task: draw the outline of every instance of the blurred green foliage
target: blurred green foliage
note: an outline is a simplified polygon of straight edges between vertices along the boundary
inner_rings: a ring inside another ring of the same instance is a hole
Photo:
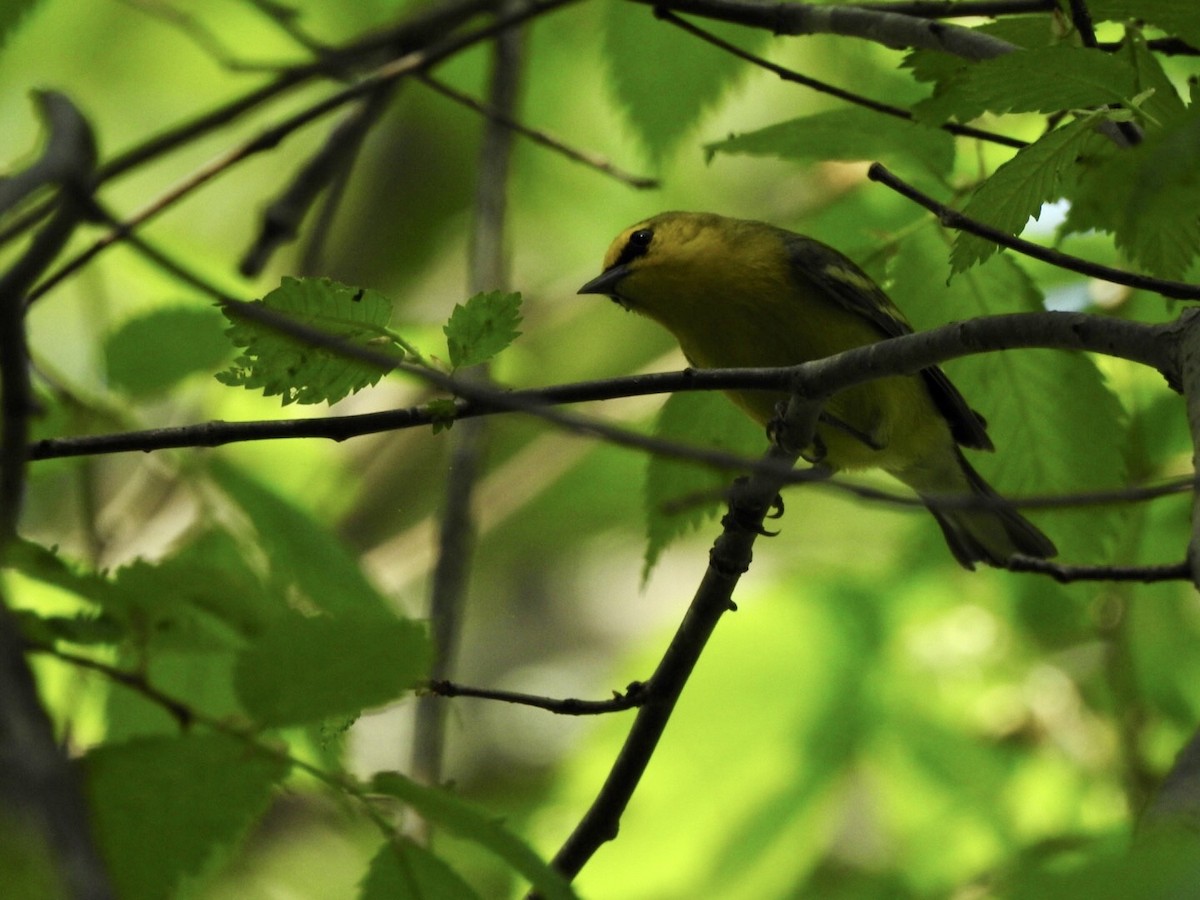
[[[502,386],[535,387],[684,366],[665,334],[601,300],[574,296],[620,228],[665,208],[705,209],[777,222],[844,249],[886,285],[917,326],[1053,305],[1155,322],[1176,314],[1160,297],[1106,287],[1003,253],[960,240],[951,280],[951,236],[864,176],[862,161],[879,158],[947,201],[977,188],[966,207],[998,227],[1048,240],[1056,227],[1042,202],[1072,200],[1059,241],[1097,260],[1175,276],[1195,269],[1195,110],[1168,89],[1194,75],[1194,63],[1135,48],[1103,59],[1070,43],[1061,21],[1035,15],[986,27],[1031,48],[983,67],[831,36],[786,38],[730,27],[738,43],[779,63],[889,102],[927,102],[922,125],[879,119],[739,62],[663,23],[642,3],[573,4],[527,27],[520,121],[662,183],[648,193],[519,138],[508,196],[511,283],[469,312],[466,269],[481,116],[407,79],[369,132],[320,246],[309,244],[321,205],[258,279],[236,272],[269,204],[324,142],[340,112],[229,169],[138,229],[142,239],[234,297],[264,297],[292,275],[335,280],[372,299],[362,346],[397,332],[442,372],[496,353],[490,373]],[[413,682],[428,664],[423,605],[448,467],[447,436],[421,427],[340,441],[288,440],[33,462],[22,534],[3,585],[34,642],[81,659],[32,654],[44,701],[87,777],[98,835],[124,897],[495,897],[560,887],[544,865],[595,795],[628,727],[629,713],[584,720],[471,699],[450,700],[448,792],[407,782]],[[926,513],[814,484],[788,491],[781,535],[758,543],[754,564],[699,665],[614,841],[584,869],[576,888],[586,898],[1168,897],[1194,881],[1194,841],[1134,834],[1134,824],[1200,718],[1200,608],[1190,584],[1057,583],[1002,571],[960,571]],[[489,418],[487,470],[474,495],[479,539],[460,651],[460,681],[559,697],[602,698],[651,672],[700,579],[717,526],[699,505],[725,482],[515,414]],[[5,171],[28,165],[39,139],[27,92],[52,85],[76,101],[98,132],[103,161],[261,86],[311,53],[259,4],[41,1],[0,12],[0,123]],[[284,417],[277,401],[213,379],[232,356],[209,297],[119,242],[35,304],[28,315],[44,438]],[[948,372],[989,420],[999,452],[976,461],[992,482],[1015,497],[1105,490],[1192,473],[1183,405],[1155,374],[1114,359],[1015,351],[953,362]],[[1182,560],[1190,524],[1186,498],[1032,512],[1072,563],[1131,565]],[[345,85],[317,78],[104,185],[99,196],[118,217],[134,214],[215,158]],[[328,358],[262,361],[275,394],[318,381],[336,416],[414,406],[439,395],[423,380],[330,368]],[[705,412],[717,398],[680,395],[658,421],[659,397],[589,403],[581,411],[643,431],[678,437],[689,416],[750,455],[766,441]],[[434,3],[302,1],[290,22],[330,46],[385,27]],[[1148,131],[1144,147],[1119,154],[1077,124],[1046,132],[1042,115],[997,113],[1112,102]],[[1165,0],[1092,2],[1103,39],[1120,40],[1131,17],[1190,36],[1200,33],[1200,13]],[[489,49],[479,45],[435,67],[436,77],[477,97],[486,93]],[[985,112],[982,125],[1034,144],[1019,152],[948,135],[930,123]],[[441,826],[429,852],[391,831],[401,801]],[[70,244],[77,254],[104,233],[90,224]],[[45,884],[46,868],[29,856],[27,885]]]

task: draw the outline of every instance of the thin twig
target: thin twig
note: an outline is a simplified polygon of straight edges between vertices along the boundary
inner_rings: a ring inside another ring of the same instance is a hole
[[[1127,582],[1155,583],[1174,580],[1190,580],[1190,570],[1187,562],[1154,566],[1084,566],[1060,564],[1018,555],[1010,558],[1008,567],[1011,571],[1049,575],[1056,581],[1066,584],[1081,581]]]
[[[601,156],[571,147],[555,137],[543,131],[531,128],[470,96],[427,74],[417,76],[422,83],[446,97],[499,123],[534,142],[567,158],[600,172],[636,189],[657,189],[661,182],[655,178],[628,173]]]
[[[554,698],[520,692],[472,687],[445,680],[433,680],[427,684],[427,690],[432,694],[442,698],[465,697],[490,700],[542,709],[556,714],[577,716],[604,714],[623,711],[640,706],[645,700],[645,684],[641,682],[631,683],[624,693],[614,692],[613,698],[606,700],[588,700],[572,698]]]
[[[811,89],[879,113],[915,123],[915,116],[909,110],[871,99],[799,73],[744,50],[712,33],[689,22],[660,7],[656,12],[657,17],[728,53],[775,74],[783,80],[802,85]],[[959,136],[969,137],[1018,149],[1028,146],[1028,142],[970,126],[947,122],[936,126],[940,129]]]

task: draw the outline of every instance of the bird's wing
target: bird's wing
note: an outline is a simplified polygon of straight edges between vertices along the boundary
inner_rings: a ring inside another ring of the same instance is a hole
[[[787,242],[789,256],[797,274],[849,311],[871,323],[880,333],[881,338],[899,337],[913,332],[913,328],[891,299],[871,278],[849,259],[834,249],[815,240],[797,235],[790,235]],[[948,422],[953,436],[960,445],[976,449],[993,450],[994,446],[986,432],[986,419],[970,408],[965,399],[939,367],[929,367],[920,372],[939,411]]]

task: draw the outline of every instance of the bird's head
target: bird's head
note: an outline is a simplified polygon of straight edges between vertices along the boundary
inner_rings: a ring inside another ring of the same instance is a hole
[[[700,285],[717,283],[711,270],[729,258],[730,220],[713,214],[680,212],[666,212],[626,228],[612,243],[605,256],[602,273],[582,286],[578,293],[606,295],[625,308],[662,320],[671,318],[671,313],[691,301]]]

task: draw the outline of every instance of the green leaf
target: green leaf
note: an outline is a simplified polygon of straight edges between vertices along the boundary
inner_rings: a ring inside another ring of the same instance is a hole
[[[240,701],[248,713],[265,725],[277,726],[309,723],[382,705],[399,697],[426,675],[432,655],[424,627],[375,609],[314,617],[290,616],[275,623],[239,656],[234,682]]]
[[[986,113],[1035,112],[1046,113],[1124,103],[1136,95],[1136,72],[1126,61],[1098,50],[1061,45],[1020,51],[981,61],[963,69],[930,98],[916,105],[913,110],[923,121],[942,122],[954,117],[962,122],[970,121]]]
[[[353,359],[331,347],[314,346],[261,323],[238,316],[227,307],[223,311],[232,324],[225,333],[235,345],[245,349],[230,369],[215,376],[222,384],[262,390],[265,396],[281,396],[283,404],[333,402],[379,381],[384,372],[377,366]],[[386,328],[391,312],[391,302],[378,292],[355,288],[326,279],[285,277],[279,287],[252,305],[271,310],[279,316],[323,333],[333,342],[396,355],[397,361],[404,355]]]
[[[909,167],[914,163],[936,173],[948,172],[954,161],[954,138],[942,130],[857,108],[850,108],[819,113],[780,123],[752,132],[705,145],[705,150],[710,156],[717,153],[771,156],[792,160],[807,161],[835,159],[849,161],[878,160],[890,165]]]
[[[563,876],[540,859],[529,846],[500,823],[444,790],[422,786],[395,771],[376,774],[371,783],[372,790],[401,800],[411,806],[434,825],[444,828],[460,837],[478,844],[496,854],[523,876],[548,900],[570,900],[575,894]]]
[[[398,837],[395,841],[385,844],[373,858],[367,874],[362,882],[359,900],[472,900],[481,896],[441,859],[407,838]]]
[[[140,638],[140,645],[194,651],[236,648],[286,608],[282,592],[268,593],[260,577],[248,567],[234,538],[226,532],[214,530],[197,537],[171,555],[153,563],[136,560],[116,572],[109,590],[98,598],[105,611]]]
[[[276,595],[300,591],[306,602],[323,611],[333,613],[370,607],[383,610],[389,608],[388,602],[367,580],[357,562],[328,524],[318,521],[306,510],[234,466],[214,459],[209,470],[215,480],[250,519],[256,531],[260,548],[270,565],[271,589]]]
[[[604,8],[604,48],[611,89],[654,163],[659,163],[698,122],[700,118],[749,67],[742,61],[681,31],[667,23],[656,21],[650,8],[624,3],[605,3]],[[766,33],[709,22],[704,27],[726,40],[752,51],[766,43]]]
[[[51,549],[29,540],[18,538],[6,547],[4,565],[28,577],[63,590],[89,600],[98,601],[108,589],[108,582],[103,576],[70,563],[58,554],[57,548]]]
[[[1009,160],[1000,166],[973,194],[963,209],[963,213],[1011,235],[1019,235],[1030,219],[1038,215],[1043,205],[1062,196],[1065,182],[1076,177],[1076,161],[1082,154],[1102,141],[1089,120],[1077,120],[1044,135],[1036,142],[1020,150]],[[997,244],[966,232],[958,232],[951,258],[953,271],[960,272],[988,258],[999,249]]]
[[[443,329],[447,339],[449,358],[453,368],[458,369],[486,362],[506,348],[521,334],[516,327],[521,321],[520,309],[521,294],[495,291],[475,295],[464,304],[457,304]]]
[[[648,463],[645,485],[647,543],[642,579],[647,578],[662,553],[670,544],[714,518],[724,501],[724,493],[735,473],[719,471],[702,465],[651,455]],[[670,396],[660,411],[655,427],[656,437],[757,458],[765,448],[765,438],[760,428],[729,400],[712,392],[680,392]]]
[[[457,419],[458,408],[454,400],[447,398],[436,398],[424,404],[432,419],[432,433],[436,435],[451,428]]]
[[[216,309],[181,306],[156,310],[127,322],[106,340],[104,349],[107,378],[111,385],[135,397],[145,397],[166,391],[191,374],[210,371],[230,356],[229,344],[224,334],[224,319]]]
[[[88,753],[82,762],[92,819],[92,829],[121,900],[158,900],[174,896],[176,887],[185,876],[197,876],[218,849],[231,847],[266,808],[274,784],[287,773],[286,762],[251,750],[244,742],[219,734],[148,738],[101,747]]]
[[[1113,233],[1116,245],[1149,272],[1165,278],[1183,277],[1200,250],[1200,174],[1193,162],[1200,157],[1200,114],[1194,109],[1165,130],[1148,132],[1144,141],[1134,148],[1112,154],[1084,167],[1075,189],[1070,194],[1072,205],[1063,229],[1067,233],[1094,229]]]

